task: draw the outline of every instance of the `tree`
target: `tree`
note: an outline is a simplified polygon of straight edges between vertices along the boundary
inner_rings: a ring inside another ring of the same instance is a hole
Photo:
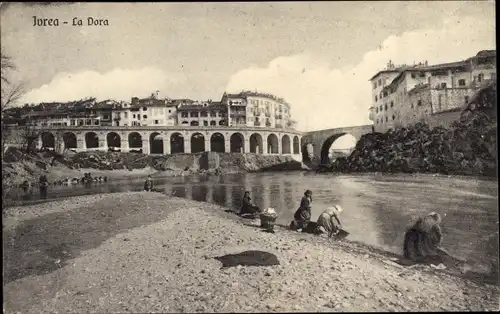
[[[0,52],[1,68],[1,96],[0,100],[1,120],[1,141],[2,157],[3,159],[6,148],[6,141],[15,131],[17,136],[20,140],[20,144],[28,149],[33,146],[32,144],[38,135],[34,128],[28,123],[26,123],[18,129],[14,130],[8,128],[8,120],[12,120],[12,119],[20,121],[20,117],[13,117],[14,108],[24,94],[24,86],[23,82],[15,83],[11,78],[12,71],[17,71],[17,68],[10,56],[8,56]]]

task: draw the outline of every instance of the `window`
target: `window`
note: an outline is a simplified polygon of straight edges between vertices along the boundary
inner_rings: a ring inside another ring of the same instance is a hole
[[[384,110],[387,110],[388,108],[387,104],[384,104]]]
[[[376,81],[373,85],[373,89],[376,89],[377,86]]]
[[[76,124],[75,120],[71,120],[70,124],[71,126],[75,126]]]
[[[87,125],[91,125],[91,119],[87,119],[85,124]]]
[[[416,77],[415,73],[411,73],[411,78],[414,78],[412,79],[416,78]]]
[[[207,117],[208,115],[209,114],[205,111],[204,111],[202,112],[201,113],[201,117]]]
[[[419,75],[419,77],[424,78],[425,78],[425,73],[424,72],[420,72]]]
[[[182,124],[190,124],[186,121],[183,121]]]
[[[380,111],[384,110],[383,109],[382,105],[380,105],[379,110]]]
[[[137,119],[140,120],[141,120],[141,118],[140,114],[137,114]]]
[[[379,109],[378,111],[378,107],[374,108],[376,109],[376,113],[378,113]]]
[[[124,112],[124,118],[128,118],[128,112]]]
[[[143,115],[143,119],[147,119],[147,115]]]
[[[466,84],[466,83],[465,79],[459,79],[458,81],[458,85],[461,86],[465,86]]]
[[[191,112],[190,115],[190,117],[198,117],[198,112]]]
[[[225,121],[223,120],[222,120],[218,122],[220,123],[219,124],[220,126],[225,125]]]
[[[375,102],[379,101],[378,100],[378,96],[376,94],[375,96]]]
[[[109,120],[109,115],[108,114],[104,114],[103,117],[104,120]]]
[[[78,123],[79,126],[83,126],[84,125],[84,121],[83,120],[79,120]]]
[[[132,116],[134,120],[136,117],[136,115],[134,114]]]
[[[188,113],[186,112],[182,112],[181,115],[181,117],[188,117]]]
[[[392,120],[395,120],[395,116],[393,114],[392,116]]]
[[[441,88],[446,88],[447,87],[447,83],[446,82],[442,82],[441,84]]]
[[[147,107],[143,107],[142,109],[143,111],[147,111]]]
[[[154,120],[154,124],[159,124],[159,120]]]
[[[484,74],[482,73],[481,72],[478,76],[478,82],[482,82],[484,78]]]
[[[95,121],[94,119],[94,125],[99,125],[100,123],[99,124],[100,120],[96,119]]]
[[[168,113],[171,113],[171,109],[170,110],[169,108]]]
[[[216,117],[217,115],[215,111],[211,111],[210,114],[211,117]]]
[[[204,120],[206,121],[203,121],[204,126],[208,126],[209,125],[208,121]]]
[[[388,122],[388,117],[385,117],[385,121]]]
[[[391,101],[390,106],[392,109],[394,105],[393,101]]]
[[[422,105],[422,101],[420,100],[418,100],[417,105],[417,106],[421,106]]]
[[[468,104],[469,102],[469,96],[466,95],[465,98],[465,104]]]
[[[413,110],[414,106],[413,103],[411,103],[411,107]]]
[[[210,120],[210,126],[216,126],[216,121],[212,120],[211,122]]]

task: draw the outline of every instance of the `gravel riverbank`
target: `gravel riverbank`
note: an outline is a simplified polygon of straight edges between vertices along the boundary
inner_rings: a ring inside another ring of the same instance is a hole
[[[7,313],[34,313],[45,312],[58,313],[81,312],[236,312],[337,311],[475,311],[499,309],[499,287],[483,285],[442,273],[435,273],[388,264],[379,255],[357,249],[349,243],[329,243],[323,240],[308,241],[306,236],[280,230],[272,235],[228,217],[219,206],[166,196],[158,193],[137,192],[87,196],[20,208],[10,208],[4,216],[4,308]],[[275,254],[281,264],[274,266],[241,266],[221,269],[222,264],[213,257],[242,252],[247,250],[258,250]]]

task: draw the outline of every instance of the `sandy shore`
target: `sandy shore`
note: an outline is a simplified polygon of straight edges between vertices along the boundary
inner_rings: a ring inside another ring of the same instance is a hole
[[[439,273],[399,267],[385,262],[383,257],[354,249],[351,244],[322,241],[308,241],[305,236],[279,230],[274,234],[266,233],[255,227],[224,217],[223,208],[215,205],[168,197],[157,193],[138,192],[79,197],[35,206],[8,209],[4,222],[4,308],[7,313],[74,312],[242,312],[327,311],[491,311],[499,309],[499,288]],[[275,254],[281,264],[274,266],[241,266],[221,269],[221,263],[213,257],[248,250],[259,250]],[[50,253],[53,247],[63,247],[58,254]],[[43,271],[39,265],[43,265],[55,265]]]

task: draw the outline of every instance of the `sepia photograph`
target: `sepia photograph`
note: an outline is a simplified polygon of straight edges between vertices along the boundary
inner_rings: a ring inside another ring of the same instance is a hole
[[[495,0],[475,1],[366,1],[156,2],[0,2],[3,295],[3,313],[148,313],[435,312],[500,311]]]

